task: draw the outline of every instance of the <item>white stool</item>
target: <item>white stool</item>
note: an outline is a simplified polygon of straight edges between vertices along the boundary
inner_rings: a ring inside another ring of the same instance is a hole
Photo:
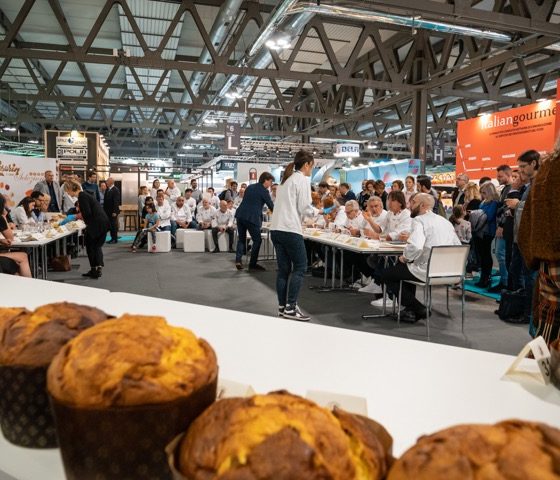
[[[205,252],[205,235],[203,231],[191,230],[182,230],[183,246],[183,252]]]
[[[229,233],[227,231],[222,233],[218,233],[218,247],[221,252],[228,252],[228,242],[229,238],[228,237]],[[205,238],[205,244],[207,249],[211,252],[216,248],[212,235],[211,229],[207,229],[209,230],[204,230]]]
[[[177,229],[176,232],[175,236],[176,240],[176,248],[181,249],[179,248],[183,248],[184,242],[184,233],[188,230],[186,229]]]
[[[166,253],[171,251],[171,231],[163,231],[155,233],[156,237],[156,253]],[[151,233],[148,233],[148,251],[151,252],[152,250],[152,237]]]

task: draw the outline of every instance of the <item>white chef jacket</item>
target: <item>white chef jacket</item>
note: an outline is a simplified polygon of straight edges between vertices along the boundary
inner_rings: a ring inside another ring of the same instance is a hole
[[[185,203],[182,207],[178,207],[176,203],[173,203],[171,207],[172,214],[170,219],[173,221],[178,221],[190,223],[192,220],[192,215],[189,207]]]
[[[168,187],[165,191],[169,198],[169,201],[173,204],[180,195],[181,197],[181,192],[179,188],[176,186],[174,188],[170,188]]]
[[[372,216],[373,221],[380,227],[382,232],[384,232],[386,228],[387,220],[387,214],[388,214],[386,210],[382,210],[379,216]],[[363,215],[361,217],[360,230],[372,230],[370,225]]]
[[[405,258],[409,263],[407,265],[411,273],[420,280],[425,281],[427,276],[427,268],[432,246],[453,245],[462,245],[452,225],[448,220],[428,210],[427,214],[419,215],[412,220],[412,231],[403,254]]]
[[[272,215],[271,230],[283,231],[302,235],[302,220],[304,216],[312,214],[310,179],[299,170],[295,170],[285,183],[278,186],[276,197],[275,207]]]
[[[165,227],[171,225],[171,218],[172,214],[171,207],[168,201],[164,200],[162,207],[156,204],[156,210],[160,218],[160,227]]]
[[[190,210],[192,216],[194,217],[196,209],[197,204],[195,199],[191,197],[189,199],[185,199],[185,204]]]
[[[222,212],[221,210],[217,210],[213,219],[212,220],[212,227],[222,227],[229,228],[233,227],[233,223],[234,219],[232,212],[230,210],[226,210],[226,212]]]
[[[359,211],[357,216],[355,218],[351,219],[346,215],[346,222],[344,223],[344,227],[348,229],[353,228],[351,229],[356,229],[360,230],[362,228],[362,224],[363,220],[361,211]]]
[[[407,208],[396,214],[392,213],[394,212],[388,211],[387,213],[385,226],[382,230],[383,233],[389,235],[392,240],[398,240],[399,235],[403,232],[411,232],[411,228],[412,220],[410,216],[410,212]]]
[[[198,209],[196,218],[198,223],[211,223],[216,213],[216,209],[212,206],[210,206],[206,209],[201,205]]]

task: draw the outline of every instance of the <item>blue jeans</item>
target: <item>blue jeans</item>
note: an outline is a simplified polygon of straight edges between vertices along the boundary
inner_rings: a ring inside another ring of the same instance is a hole
[[[255,266],[257,263],[260,247],[262,242],[261,235],[261,227],[258,225],[247,221],[241,218],[237,218],[238,242],[236,252],[236,262],[241,262],[243,256],[246,252],[247,231],[249,231],[253,244],[251,251],[251,255],[249,265],[251,267]]]
[[[305,272],[307,268],[307,256],[303,236],[296,233],[275,230],[271,232],[271,238],[275,248],[277,259],[278,270],[276,284],[278,300],[280,306],[293,306],[297,304],[298,295],[302,284]]]
[[[495,242],[495,254],[499,265],[500,279],[500,284],[506,286],[507,286],[508,282],[508,267],[506,263],[506,241],[504,238],[500,238],[496,237]]]

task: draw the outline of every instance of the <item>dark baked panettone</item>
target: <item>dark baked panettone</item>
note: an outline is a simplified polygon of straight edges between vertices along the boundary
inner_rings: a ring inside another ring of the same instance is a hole
[[[117,319],[110,320],[90,329],[66,345],[54,359],[48,372],[48,388],[52,396],[65,404],[84,407],[132,406],[163,403],[186,397],[196,390],[215,381],[217,376],[217,360],[213,350],[205,340],[197,338],[190,330],[169,326],[163,317],[125,315]]]
[[[538,423],[511,420],[492,425],[458,425],[420,438],[417,443],[395,462],[388,476],[389,480],[560,480],[560,430]]]
[[[107,314],[97,308],[64,302],[44,305],[31,312],[24,309],[2,309],[4,313],[0,313],[0,365],[39,366],[48,366],[52,359],[64,344],[86,329],[108,318]],[[18,315],[13,314],[19,310]]]
[[[391,460],[392,439],[381,426],[368,419],[338,410],[333,413],[303,398],[284,392],[276,392],[266,395],[258,395],[247,398],[235,398],[220,400],[207,409],[191,426],[176,452],[176,467],[188,480],[268,480],[313,480],[317,479],[350,480],[355,479],[372,480],[384,478]]]

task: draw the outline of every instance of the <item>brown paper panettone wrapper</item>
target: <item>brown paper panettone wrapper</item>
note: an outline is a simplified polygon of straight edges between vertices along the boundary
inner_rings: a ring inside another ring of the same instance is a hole
[[[112,407],[104,409],[82,408],[66,405],[51,397],[63,463],[67,480],[102,480],[117,479],[122,480],[163,479],[168,480],[172,478],[165,455],[165,447],[176,435],[187,430],[192,421],[216,400],[217,379],[185,398],[163,404],[125,407]]]
[[[550,344],[551,360],[551,381],[556,388],[560,389],[560,338]]]
[[[167,457],[168,465],[172,475],[172,480],[190,480],[180,472],[177,467],[176,462],[176,454],[182,440],[187,433],[183,432],[175,437],[166,447],[165,450]]]
[[[3,365],[0,368],[0,424],[3,435],[10,443],[23,447],[34,448],[56,448],[58,445],[52,412],[46,387],[46,377],[47,367],[38,367]]]

